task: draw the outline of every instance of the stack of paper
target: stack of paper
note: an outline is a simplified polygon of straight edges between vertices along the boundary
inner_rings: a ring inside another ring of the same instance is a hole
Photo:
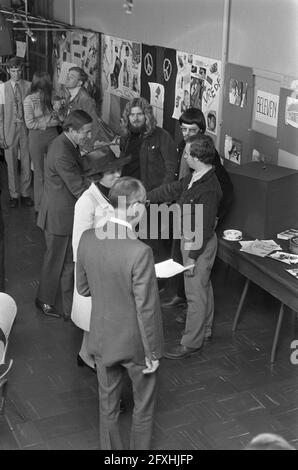
[[[281,250],[282,248],[273,241],[275,240],[256,240],[258,239],[251,241],[242,241],[238,242],[240,243],[242,247],[239,251],[243,251],[247,253],[253,254],[257,256],[264,257],[266,256],[273,251],[277,250]]]
[[[180,273],[194,266],[194,264],[186,267],[176,262],[172,260],[174,259],[168,259],[168,260],[155,264],[155,268],[156,276],[159,278],[168,278]]]
[[[286,230],[277,234],[277,238],[279,239],[283,239],[288,240],[296,236],[298,236],[298,230],[296,229],[289,229],[287,230]]]

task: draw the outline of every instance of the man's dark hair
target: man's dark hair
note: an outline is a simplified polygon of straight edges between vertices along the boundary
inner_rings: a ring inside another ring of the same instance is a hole
[[[88,75],[86,73],[82,68],[74,66],[69,69],[69,71],[75,71],[79,75],[78,79],[82,81],[82,87],[88,79]]]
[[[206,164],[213,164],[215,157],[215,152],[216,152],[213,140],[210,136],[201,134],[197,134],[188,138],[187,144],[190,144],[190,155],[194,158],[199,158],[197,159]]]
[[[13,68],[11,67],[18,68],[22,68],[24,64],[23,60],[17,57],[13,57],[9,59],[6,64],[7,68]]]
[[[71,128],[76,131],[77,131],[85,125],[90,123],[92,122],[92,118],[88,113],[84,111],[79,109],[80,110],[75,110],[71,112],[70,113],[66,118],[63,124],[63,131],[67,131]]]
[[[206,121],[203,113],[200,109],[192,107],[184,111],[181,115],[179,119],[179,121],[180,125],[185,124],[189,125],[192,124],[197,124],[202,134],[204,134],[206,130]]]
[[[144,200],[146,197],[146,191],[142,183],[137,179],[129,176],[125,176],[120,178],[114,183],[109,192],[109,199],[111,203],[114,208],[118,208],[121,200],[126,202],[126,209],[131,203]]]

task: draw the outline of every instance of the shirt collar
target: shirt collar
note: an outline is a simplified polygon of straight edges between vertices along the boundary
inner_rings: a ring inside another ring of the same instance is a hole
[[[76,97],[79,92],[81,88],[81,86],[71,89],[68,90],[70,94],[70,99],[71,101]]]
[[[112,217],[108,220],[111,220],[109,221],[115,223],[126,226],[127,227],[131,230],[133,230],[132,227],[132,225],[128,222],[122,219],[116,218],[117,217]]]
[[[209,167],[202,168],[202,169],[195,172],[193,172],[192,177],[189,183],[188,188],[189,189],[190,189],[194,182],[195,182],[201,179],[212,167],[212,165],[208,166]]]
[[[77,150],[78,146],[77,145],[66,132],[64,132],[64,134],[66,137],[73,145]]]

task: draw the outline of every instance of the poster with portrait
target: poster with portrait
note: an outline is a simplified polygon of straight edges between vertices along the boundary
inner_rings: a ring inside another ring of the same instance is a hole
[[[163,118],[164,96],[164,86],[158,83],[149,82],[150,92],[150,103],[152,107],[154,116],[155,116],[157,123],[158,127],[163,127]]]
[[[225,135],[224,151],[224,155],[225,159],[227,159],[232,162],[240,165],[241,163],[242,148],[242,144],[239,140],[232,137],[233,136]]]
[[[139,43],[126,40],[110,36],[104,35],[103,38],[103,77],[107,84],[107,92],[129,99],[140,96],[141,80],[141,68],[142,64],[141,53],[141,44]]]
[[[205,116],[208,132],[217,135],[218,131],[217,118],[218,120],[219,99],[221,90],[221,62],[217,60],[212,59],[193,54],[177,51],[176,57],[177,65],[176,87],[175,94],[175,103],[172,118],[179,119],[181,113],[190,107],[195,107],[201,109]]]
[[[246,106],[247,104],[247,95],[248,83],[242,82],[242,81],[231,78],[229,84],[229,103],[233,105],[238,106],[242,108]]]
[[[89,94],[99,103],[101,99],[100,74],[99,64],[100,52],[100,33],[87,32],[79,30],[65,32],[53,32],[53,84],[55,89],[59,95],[65,93],[64,87],[65,79],[65,75],[70,65],[80,67],[86,72],[88,79],[84,86],[85,86]]]

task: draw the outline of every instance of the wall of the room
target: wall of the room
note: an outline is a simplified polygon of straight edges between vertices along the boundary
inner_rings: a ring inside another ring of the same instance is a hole
[[[126,14],[123,6],[124,0],[74,0],[75,12],[75,25],[88,28],[107,34],[149,44],[163,46],[197,53],[201,55],[221,59],[224,0],[134,0],[134,6],[132,15]],[[230,29],[230,37],[228,53],[228,61],[236,64],[254,67],[279,74],[298,78],[298,4],[297,0],[231,0]],[[53,14],[56,19],[69,22],[69,6],[72,0],[53,0]]]

